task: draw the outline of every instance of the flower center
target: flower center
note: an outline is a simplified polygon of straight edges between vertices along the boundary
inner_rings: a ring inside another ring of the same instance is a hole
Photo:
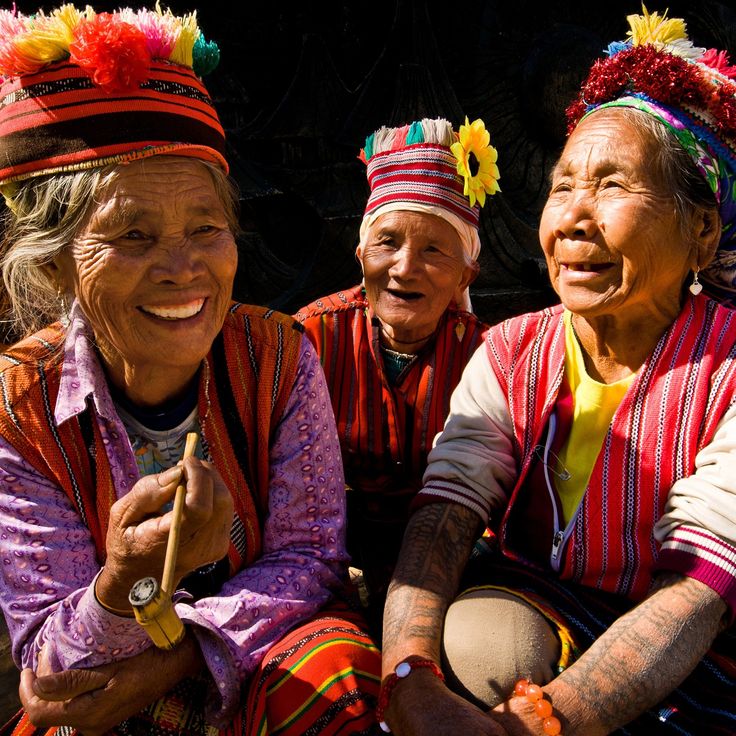
[[[480,167],[480,163],[474,152],[470,151],[468,157],[468,163],[470,174],[472,177],[476,176],[478,172]]]

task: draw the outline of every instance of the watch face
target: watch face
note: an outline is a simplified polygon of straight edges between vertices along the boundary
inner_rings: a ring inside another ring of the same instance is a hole
[[[133,586],[129,594],[129,602],[134,606],[145,606],[154,600],[159,591],[159,586],[157,580],[153,577],[147,577],[137,581]]]

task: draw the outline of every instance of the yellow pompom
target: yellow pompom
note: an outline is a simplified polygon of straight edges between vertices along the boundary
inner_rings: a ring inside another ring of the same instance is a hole
[[[172,62],[191,67],[193,63],[193,49],[196,41],[200,34],[196,16],[196,10],[190,14],[180,17],[181,29],[176,44],[170,58]]]
[[[650,14],[642,3],[643,15],[630,15],[626,17],[631,29],[626,33],[631,39],[634,46],[650,44],[660,47],[681,40],[687,40],[685,20],[678,18],[667,19],[666,12],[661,17],[656,11]]]

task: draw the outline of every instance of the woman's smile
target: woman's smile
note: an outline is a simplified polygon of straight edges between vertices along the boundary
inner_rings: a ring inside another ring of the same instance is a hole
[[[205,298],[200,298],[185,303],[163,306],[143,305],[137,308],[146,314],[163,320],[172,321],[189,319],[200,313],[205,303]]]

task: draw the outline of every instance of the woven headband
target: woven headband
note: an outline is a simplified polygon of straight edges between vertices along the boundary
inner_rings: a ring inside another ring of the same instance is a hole
[[[82,169],[169,153],[194,157],[217,164],[227,171],[224,132],[208,93],[197,73],[213,69],[219,59],[219,50],[202,37],[193,15],[180,18],[159,9],[96,14],[89,8],[82,12],[68,4],[47,15],[40,13],[31,18],[0,10],[0,73],[4,77],[0,86],[0,185],[39,175]]]

